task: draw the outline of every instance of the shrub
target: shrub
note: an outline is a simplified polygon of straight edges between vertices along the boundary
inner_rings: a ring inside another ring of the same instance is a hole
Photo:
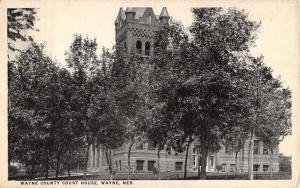
[[[9,178],[10,177],[12,177],[17,175],[18,173],[18,168],[15,166],[9,166],[8,171]]]

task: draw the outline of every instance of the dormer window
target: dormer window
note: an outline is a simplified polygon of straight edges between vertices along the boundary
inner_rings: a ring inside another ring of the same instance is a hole
[[[152,18],[151,15],[148,15],[147,19],[147,23],[150,24],[151,24],[152,19],[151,21]]]

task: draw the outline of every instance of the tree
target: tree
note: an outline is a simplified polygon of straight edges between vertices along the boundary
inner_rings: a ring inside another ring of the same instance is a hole
[[[18,50],[17,49],[14,45],[14,44],[17,40],[26,41],[33,41],[32,37],[27,34],[26,35],[27,30],[36,30],[34,27],[35,22],[37,18],[36,17],[36,10],[33,8],[11,8],[7,9],[7,29],[8,45],[8,49],[14,51]]]
[[[232,126],[229,121],[232,115],[241,110],[244,107],[235,101],[240,92],[238,88],[230,82],[239,78],[235,76],[235,69],[234,62],[230,62],[232,56],[238,56],[249,51],[249,49],[254,43],[256,36],[256,32],[259,25],[258,23],[248,20],[247,16],[244,11],[240,11],[233,9],[224,12],[222,8],[207,8],[209,9],[194,8],[192,11],[194,15],[194,22],[190,30],[194,38],[194,44],[198,50],[202,53],[196,56],[199,60],[195,61],[200,69],[196,78],[199,80],[194,79],[195,84],[199,84],[198,86],[201,98],[206,100],[194,106],[203,107],[200,111],[201,116],[198,120],[199,128],[198,134],[201,144],[202,161],[201,166],[202,169],[201,174],[202,178],[206,177],[205,169],[208,150],[211,150],[211,140],[215,141],[214,145],[218,145],[220,138],[224,137],[224,131]],[[201,85],[198,83],[206,83]],[[198,57],[201,54],[202,58]]]
[[[49,97],[48,87],[52,83],[50,82],[52,75],[56,72],[56,67],[53,61],[43,53],[43,46],[33,43],[28,48],[21,52],[15,61],[10,61],[9,64],[9,99],[8,103],[9,119],[8,123],[9,131],[9,164],[12,159],[16,160],[27,165],[31,165],[31,174],[33,177],[37,165],[47,163],[47,155],[44,154],[49,152],[48,143],[51,142],[50,128],[53,126],[48,120],[49,116],[46,109],[47,104],[45,99]]]
[[[72,122],[71,102],[72,92],[72,78],[68,71],[64,69],[57,69],[53,75],[49,81],[50,81],[48,88],[49,97],[47,99],[47,105],[46,107],[49,118],[48,120],[52,125],[50,136],[51,135],[52,142],[56,147],[51,150],[54,152],[56,164],[56,179],[59,174],[60,165],[63,161],[62,159],[68,154],[69,156],[74,147],[80,147],[81,142],[77,142],[82,138],[80,132],[75,131],[79,129],[78,124]],[[68,174],[70,174],[70,170],[68,167]],[[67,151],[67,154],[63,151]]]
[[[162,109],[158,106],[154,107],[152,107],[150,114],[151,119],[145,123],[144,122],[145,131],[148,142],[153,144],[153,146],[157,148],[157,159],[158,175],[158,179],[160,179],[160,151],[164,149],[166,145],[171,145],[173,140],[174,140],[175,134],[173,130],[174,126],[173,128],[169,121],[168,123],[168,119],[166,116],[164,109]]]
[[[281,153],[280,155],[279,153],[279,171],[282,172],[287,172],[291,173],[291,157],[287,156],[285,156]]]
[[[253,138],[261,131],[261,127],[265,125],[269,116],[264,112],[263,108],[265,99],[267,95],[266,95],[268,91],[270,79],[272,79],[272,75],[268,68],[263,63],[263,57],[253,58],[255,57],[249,57],[249,62],[247,72],[247,76],[244,77],[246,87],[248,91],[247,97],[248,99],[248,108],[250,109],[250,113],[248,117],[250,123],[248,127],[250,138],[249,144],[248,161],[248,175],[249,179],[253,179]]]
[[[121,116],[126,127],[125,131],[125,135],[126,139],[129,143],[127,157],[128,155],[128,179],[130,179],[131,169],[130,159],[132,146],[139,140],[145,140],[144,136],[144,131],[145,125],[149,117],[149,110],[147,102],[149,93],[147,86],[148,79],[149,65],[139,57],[132,53],[126,60],[121,54],[116,53],[112,65],[111,74],[112,88],[116,104],[120,110],[119,116]]]
[[[267,146],[269,151],[268,152],[270,156],[270,172],[271,178],[273,175],[273,151],[285,137],[291,133],[291,94],[290,90],[282,86],[278,79],[273,78],[267,83],[267,87],[268,92],[264,94],[261,100],[262,105],[261,107],[264,114],[264,124],[262,124],[256,134]],[[268,68],[267,71],[271,71]]]
[[[112,150],[122,145],[124,141],[124,135],[125,129],[123,120],[115,101],[115,96],[114,91],[112,88],[112,81],[110,73],[112,73],[107,68],[106,63],[108,54],[104,51],[102,63],[102,67],[101,72],[98,72],[95,78],[95,82],[97,86],[97,90],[98,92],[92,95],[91,102],[88,110],[89,124],[92,132],[96,133],[95,141],[98,145],[102,145],[104,148],[107,162],[109,169],[110,174],[112,179],[113,170],[112,169]]]
[[[186,149],[185,169],[184,178],[186,178],[186,173],[187,161],[190,143],[193,141],[193,130],[195,125],[190,118],[191,114],[182,107],[180,102],[184,82],[188,73],[185,66],[190,66],[182,63],[184,62],[182,61],[190,58],[188,52],[193,49],[188,41],[188,36],[185,32],[183,27],[180,23],[172,22],[170,26],[161,31],[156,34],[156,43],[154,51],[154,56],[151,60],[151,66],[152,64],[151,73],[150,86],[152,94],[150,95],[152,100],[151,104],[154,111],[158,111],[158,114],[161,113],[156,120],[158,124],[158,127],[164,127],[160,135],[156,130],[155,124],[152,131],[150,126],[150,131],[157,132],[157,134],[152,134],[152,141],[162,141],[158,146],[163,146],[167,143],[173,143],[180,140],[180,144],[173,144],[175,150],[183,152],[184,149]],[[170,135],[165,138],[165,134]]]
[[[235,65],[236,61],[233,57],[243,56],[243,53],[247,53],[254,42],[259,24],[248,20],[247,16],[244,12],[231,9],[224,11],[220,8],[210,8],[206,9],[194,8],[193,12],[195,20],[190,30],[192,36],[191,40],[184,32],[182,26],[174,24],[170,26],[169,31],[160,35],[159,43],[152,62],[153,66],[153,77],[156,77],[158,81],[153,83],[159,86],[153,91],[158,93],[160,103],[165,106],[169,114],[170,121],[174,123],[178,129],[183,143],[195,138],[200,142],[201,146],[200,150],[202,158],[201,165],[201,178],[205,180],[206,176],[205,166],[206,167],[208,153],[216,151],[220,148],[220,142],[228,131],[234,125],[231,120],[236,113],[246,111],[245,109],[236,99],[242,96],[237,83],[240,78],[235,72],[240,70]]]
[[[74,91],[70,103],[72,115],[71,120],[72,118],[73,123],[77,124],[81,126],[83,135],[82,138],[84,145],[86,157],[85,158],[85,167],[84,174],[86,175],[88,160],[89,149],[92,144],[95,143],[95,140],[97,132],[92,131],[93,125],[89,123],[89,118],[87,114],[91,99],[93,88],[93,81],[92,79],[95,74],[96,69],[99,65],[96,53],[97,48],[97,44],[95,40],[91,40],[87,38],[83,39],[81,35],[75,35],[74,40],[70,47],[69,51],[66,52],[66,60],[70,69],[72,69],[72,76],[74,83],[71,85],[75,88],[71,89]]]

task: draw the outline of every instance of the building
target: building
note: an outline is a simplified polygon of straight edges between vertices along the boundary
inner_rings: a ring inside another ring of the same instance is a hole
[[[143,57],[148,57],[153,55],[154,42],[154,38],[155,32],[161,30],[163,27],[168,26],[169,20],[170,18],[166,7],[164,7],[159,15],[155,15],[152,8],[148,7],[130,7],[124,11],[121,7],[115,22],[115,31],[116,49],[124,55],[128,55],[133,52]]]
[[[152,8],[148,7],[131,7],[124,10],[120,8],[115,24],[116,49],[125,56],[135,53],[144,58],[153,55],[154,41],[155,32],[163,28],[168,26],[170,17],[166,7],[162,8],[160,15],[155,15]],[[144,143],[140,142],[134,144],[131,151],[131,165],[133,172],[153,172],[157,163],[157,150],[153,147],[151,143]],[[273,151],[267,148],[264,143],[255,138],[254,141],[254,171],[261,172],[268,172],[273,165],[273,171],[277,173],[279,168],[278,159],[278,147]],[[219,152],[208,154],[206,171],[211,172],[235,172],[235,154],[232,150],[229,144],[224,144]],[[177,153],[170,147],[166,146],[160,153],[160,171],[165,172],[183,172],[184,167],[185,153]],[[89,162],[88,171],[93,172],[104,171],[108,170],[104,152],[101,146],[97,147],[91,146],[89,157]],[[128,172],[128,153],[129,143],[124,143],[121,147],[113,151],[113,169],[118,172]],[[197,151],[199,147],[198,142],[193,142],[190,147],[188,154],[187,170],[190,172],[197,172],[200,157]],[[247,172],[248,168],[249,139],[245,144],[243,149],[237,155],[238,172]],[[217,166],[222,169],[217,170]]]

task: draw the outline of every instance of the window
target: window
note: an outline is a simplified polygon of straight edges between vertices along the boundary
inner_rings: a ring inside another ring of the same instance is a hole
[[[192,149],[193,153],[194,155],[196,151],[195,147],[194,146]]]
[[[142,44],[140,40],[137,40],[136,45],[136,47],[137,53],[141,54],[142,50]]]
[[[263,155],[268,155],[268,147],[266,143],[264,141],[263,146]]]
[[[175,156],[178,156],[178,152],[175,152]]]
[[[269,170],[269,165],[263,165],[263,172],[268,172]]]
[[[196,155],[193,155],[193,166],[196,167]]]
[[[172,154],[171,153],[171,147],[169,146],[167,146],[166,150],[168,155]]]
[[[224,163],[221,165],[222,169],[221,167],[221,172],[226,172],[226,164]]]
[[[254,164],[253,167],[253,171],[258,171],[260,166],[259,164]]]
[[[254,140],[254,143],[253,154],[259,154],[259,140]]]
[[[270,155],[273,155],[273,150],[274,149],[270,148]]]
[[[115,161],[116,167],[117,172],[119,168],[118,165],[118,161]]]
[[[143,150],[143,143],[142,142],[138,142],[136,145],[136,150]]]
[[[148,55],[149,57],[150,53],[150,42],[147,41],[145,44],[145,55]]]
[[[212,168],[214,165],[214,156],[210,156],[210,164]]]
[[[120,172],[122,170],[121,161],[120,159],[119,161],[119,166]]]
[[[235,172],[235,164],[230,164],[230,172]]]
[[[175,165],[175,170],[178,171],[182,171],[182,168],[183,162],[176,162]]]
[[[143,165],[144,161],[142,160],[137,160],[136,163],[137,163],[136,170],[139,171],[143,171]]]
[[[148,145],[148,150],[155,150],[155,148],[151,142],[149,142]]]
[[[225,148],[225,152],[228,154],[232,154],[233,150],[232,145],[232,143],[228,141],[226,141]]]
[[[152,173],[155,169],[155,161],[148,161],[148,171],[152,171]]]
[[[125,52],[127,50],[127,46],[126,42],[124,42],[124,46]]]

